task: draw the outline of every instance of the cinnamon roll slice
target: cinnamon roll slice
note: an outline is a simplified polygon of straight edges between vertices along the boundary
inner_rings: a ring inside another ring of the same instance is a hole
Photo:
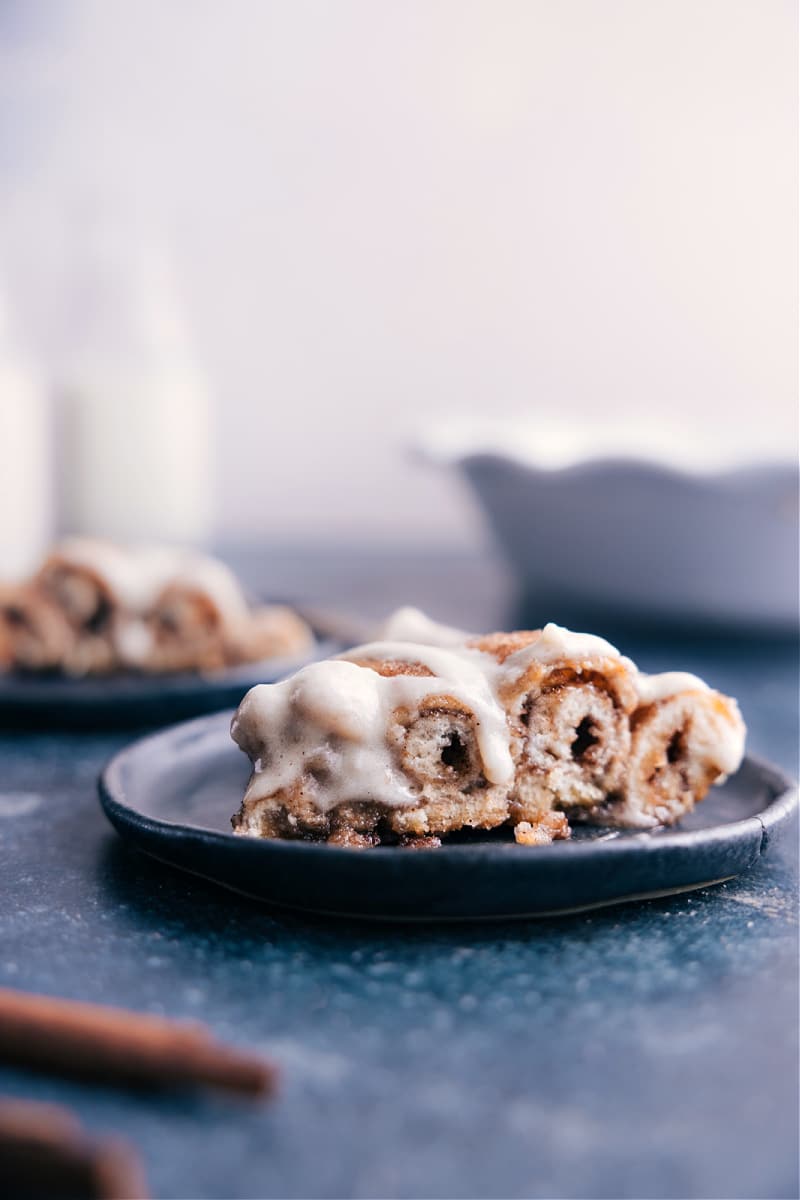
[[[573,633],[550,623],[543,630],[491,635],[470,641],[470,646],[492,657],[496,665],[496,689],[511,722],[516,771],[513,798],[522,820],[537,812],[543,817],[554,808],[568,813],[571,819],[592,821],[611,797],[621,793],[630,749],[630,716],[636,704],[635,667],[604,639]]]
[[[744,753],[745,727],[735,700],[711,689],[698,677],[682,673],[638,677],[638,704],[631,717],[631,748],[621,796],[610,801],[601,819],[608,824],[645,827],[674,822],[700,802],[713,784],[718,783],[738,769]]]
[[[507,721],[480,666],[457,653],[418,644],[384,642],[358,647],[343,658],[311,665],[281,684],[257,686],[246,695],[232,723],[232,737],[253,761],[253,772],[241,809],[233,820],[235,832],[257,836],[314,838],[347,845],[368,845],[387,840],[414,845],[464,827],[490,829],[507,822],[514,771]]]

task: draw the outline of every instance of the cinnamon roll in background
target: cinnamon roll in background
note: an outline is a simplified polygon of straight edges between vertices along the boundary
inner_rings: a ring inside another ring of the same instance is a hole
[[[313,639],[308,626],[292,610],[279,606],[251,608],[232,572],[219,561],[187,553],[175,560],[161,587],[145,609],[143,617],[145,632],[139,647],[132,643],[129,649],[128,662],[147,671],[160,672],[196,669],[211,670],[277,656],[304,653],[312,647]]]
[[[291,608],[283,605],[264,605],[249,611],[245,620],[235,623],[227,630],[225,642],[227,661],[235,664],[259,661],[272,658],[293,656],[297,657],[311,652],[314,645],[314,636],[308,623]]]
[[[569,835],[568,819],[612,825],[645,827],[675,821],[742,761],[745,729],[735,703],[687,675],[644,676],[606,640],[548,625],[543,629],[472,637],[404,609],[383,625],[382,633],[396,638],[361,646],[334,660],[314,664],[283,683],[257,686],[246,696],[232,722],[232,736],[253,762],[251,781],[233,824],[237,833],[267,837],[304,837],[351,845],[374,845],[383,840],[436,845],[439,837],[463,828],[491,829],[508,824],[521,844],[540,845]],[[402,641],[405,631],[420,640]]]
[[[31,581],[0,591],[0,667],[33,670],[60,670],[71,675],[99,674],[124,669],[156,673],[193,670],[208,671],[277,656],[303,654],[314,644],[310,629],[292,610],[277,606],[251,607],[233,573],[221,562],[194,552],[162,547],[124,547],[91,538],[71,538],[54,549]]]
[[[60,667],[70,675],[98,674],[111,671],[118,666],[118,638],[129,613],[135,612],[147,595],[147,580],[143,579],[133,555],[110,543],[75,538],[66,540],[52,551],[31,583],[31,588],[57,610],[69,626],[70,636],[60,659],[49,665]]]
[[[29,584],[0,585],[0,669],[40,671],[54,670],[71,655],[74,638],[73,630],[63,613],[39,590]]]

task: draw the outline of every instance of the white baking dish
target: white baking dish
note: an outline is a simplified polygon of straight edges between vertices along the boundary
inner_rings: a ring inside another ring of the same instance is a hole
[[[704,446],[650,427],[643,430],[625,427],[577,430],[491,423],[468,428],[443,426],[427,432],[423,441],[427,458],[459,466],[474,486],[499,541],[526,589],[552,612],[558,604],[576,611],[595,609],[645,618],[764,625],[790,631],[798,625],[798,471],[796,461],[775,459],[752,448],[747,455]]]

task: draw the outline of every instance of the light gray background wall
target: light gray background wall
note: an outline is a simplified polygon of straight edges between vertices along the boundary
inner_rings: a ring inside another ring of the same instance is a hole
[[[86,212],[110,205],[163,240],[174,257],[195,341],[218,403],[218,522],[222,532],[384,539],[469,542],[480,535],[475,509],[455,480],[411,463],[405,450],[429,415],[608,414],[671,418],[693,439],[713,439],[724,422],[745,442],[754,437],[784,448],[795,440],[797,231],[796,6],[791,0],[257,0],[104,0],[18,4],[6,2],[0,24],[0,250],[29,338],[45,356],[57,358],[62,337],[65,245],[74,251]]]

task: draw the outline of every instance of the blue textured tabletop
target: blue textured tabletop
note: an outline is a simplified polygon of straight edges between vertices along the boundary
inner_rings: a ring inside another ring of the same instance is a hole
[[[92,1129],[122,1131],[139,1146],[155,1197],[796,1197],[798,1193],[798,949],[796,843],[793,836],[747,875],[714,888],[555,920],[406,928],[315,920],[274,912],[133,853],[117,839],[99,811],[95,783],[102,764],[130,735],[17,730],[0,734],[1,981],[8,985],[206,1020],[218,1035],[271,1053],[285,1069],[282,1092],[276,1102],[258,1107],[221,1098],[145,1097],[2,1070],[0,1092],[69,1102]],[[478,628],[509,622],[514,596],[500,567],[457,556],[365,556],[329,553],[238,558],[255,586],[376,615],[401,600],[427,605],[436,615]],[[616,640],[646,669],[691,669],[739,699],[750,730],[749,750],[797,772],[797,645],[766,640],[663,637],[633,632]]]

